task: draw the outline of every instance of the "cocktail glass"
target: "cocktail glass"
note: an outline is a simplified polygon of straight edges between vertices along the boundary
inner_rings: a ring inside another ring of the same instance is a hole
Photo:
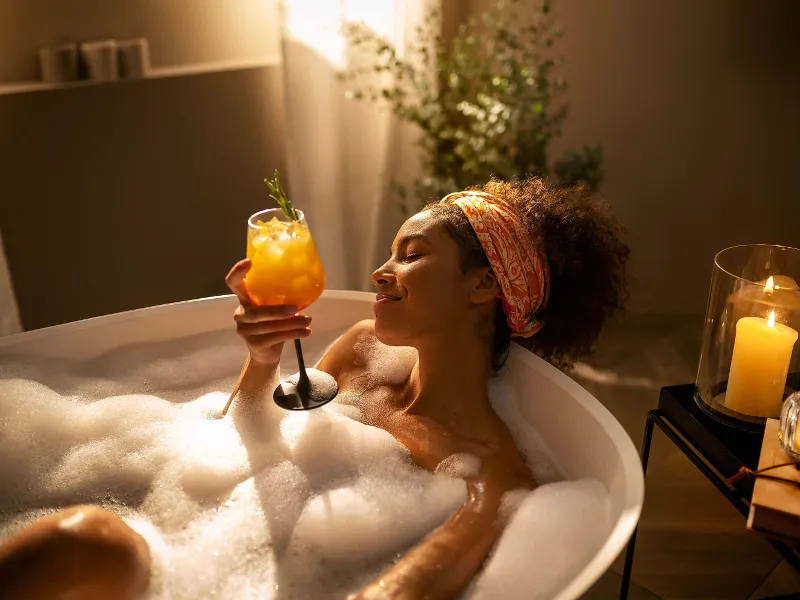
[[[296,210],[300,220],[292,220],[280,209],[268,209],[252,215],[248,221],[247,256],[251,261],[251,267],[245,278],[247,293],[253,303],[260,306],[273,305],[295,305],[301,312],[319,298],[325,286],[325,273],[303,213]],[[294,344],[300,372],[280,383],[273,396],[275,403],[287,410],[308,410],[319,407],[331,401],[338,393],[337,381],[328,374],[318,370],[305,367],[300,340],[295,340]]]

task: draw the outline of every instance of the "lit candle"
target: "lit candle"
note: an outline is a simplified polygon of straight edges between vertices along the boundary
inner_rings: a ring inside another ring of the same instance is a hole
[[[731,320],[734,324],[742,317],[761,314],[766,316],[770,310],[775,310],[777,315],[781,315],[781,322],[797,330],[800,329],[800,286],[790,277],[778,274],[756,283],[749,283],[745,284],[731,295],[729,300],[732,310]]]
[[[736,324],[736,332],[729,380],[724,402],[726,407],[739,413],[761,417],[777,417],[780,413],[789,366],[794,344],[798,336],[798,331],[776,322],[774,309],[768,319],[757,317],[742,317]]]

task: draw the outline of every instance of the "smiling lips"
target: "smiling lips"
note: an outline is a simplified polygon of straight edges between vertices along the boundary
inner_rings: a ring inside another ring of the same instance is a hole
[[[393,301],[400,300],[400,297],[387,294],[383,293],[378,293],[376,296],[376,302],[387,301]]]
[[[400,300],[402,298],[383,293],[378,293],[376,296],[376,301],[374,305],[374,310],[377,310],[383,307],[392,303]]]

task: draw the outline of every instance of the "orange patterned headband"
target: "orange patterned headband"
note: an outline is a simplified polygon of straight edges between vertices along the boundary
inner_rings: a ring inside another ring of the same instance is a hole
[[[515,336],[528,337],[539,331],[544,324],[533,316],[546,305],[549,294],[549,273],[546,258],[533,242],[527,229],[523,217],[510,205],[487,193],[474,191],[463,191],[447,195],[441,202],[458,206],[469,220],[484,250],[502,291],[503,307],[507,317],[507,322]]]

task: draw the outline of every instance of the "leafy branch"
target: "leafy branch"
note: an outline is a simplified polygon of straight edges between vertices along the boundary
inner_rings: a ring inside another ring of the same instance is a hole
[[[272,180],[265,179],[264,181],[271,192],[270,197],[274,199],[287,217],[293,221],[299,221],[300,219],[299,213],[293,207],[280,183],[277,168],[274,173],[274,179]]]
[[[567,116],[567,106],[555,100],[567,85],[556,73],[562,61],[553,54],[553,45],[563,32],[554,23],[551,10],[552,0],[495,0],[491,8],[461,26],[451,41],[441,36],[441,10],[431,6],[408,51],[402,55],[394,45],[361,23],[346,23],[343,32],[352,50],[371,58],[366,64],[351,68],[341,76],[348,86],[348,98],[386,103],[399,119],[413,124],[421,133],[417,142],[423,157],[423,176],[412,184],[411,194],[417,206],[457,189],[486,182],[493,175],[509,180],[530,175],[546,177],[554,171],[562,184],[582,183],[595,190],[602,180],[602,150],[595,145],[569,152],[551,168],[548,162],[548,145],[561,134],[562,125]],[[394,188],[404,200],[410,196],[407,187],[395,181]]]

